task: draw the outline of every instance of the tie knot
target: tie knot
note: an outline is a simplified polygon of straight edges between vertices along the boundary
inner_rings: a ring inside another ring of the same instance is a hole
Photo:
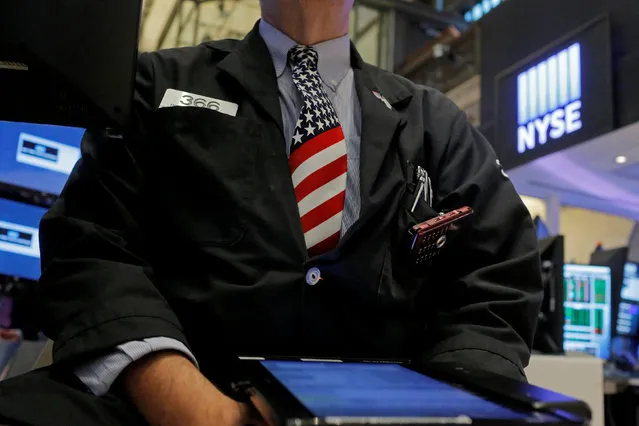
[[[318,66],[318,52],[312,47],[299,45],[292,48],[289,52],[289,60],[292,65],[294,72],[296,69],[311,70],[317,71]]]

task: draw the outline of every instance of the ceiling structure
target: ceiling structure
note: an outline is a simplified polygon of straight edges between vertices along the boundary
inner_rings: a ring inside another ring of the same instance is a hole
[[[204,40],[230,38],[241,38],[250,30],[259,17],[259,0],[143,0],[142,30],[140,40],[140,47],[142,51],[197,44]],[[439,30],[451,25],[466,26],[462,14],[475,4],[477,0],[355,0],[356,8],[364,8],[372,10],[385,10],[394,9],[399,13],[407,14],[423,23],[424,31],[436,38]]]
[[[551,196],[558,196],[562,204],[581,207],[639,220],[639,122],[567,149],[548,155],[507,172],[520,193],[548,200]]]
[[[142,30],[140,40],[140,49],[144,51],[198,44],[205,40],[231,38],[241,38],[250,30],[259,17],[259,0],[217,0],[213,1],[177,0],[144,0],[143,7]]]

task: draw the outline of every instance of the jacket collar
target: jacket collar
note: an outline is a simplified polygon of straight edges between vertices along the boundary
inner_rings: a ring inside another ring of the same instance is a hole
[[[362,115],[360,174],[362,217],[369,211],[377,210],[393,193],[401,182],[401,176],[385,176],[381,172],[385,163],[392,151],[392,145],[406,123],[401,112],[411,99],[414,86],[408,81],[365,63],[351,43],[351,65],[354,72],[356,89],[360,103]],[[208,44],[213,49],[228,51],[228,55],[218,64],[219,68],[238,82],[244,89],[245,95],[251,98],[278,126],[282,135],[282,120],[276,71],[269,51],[263,39],[259,34],[259,22],[240,43]]]
[[[349,35],[344,36],[316,44],[312,46],[318,53],[319,57],[318,71],[320,76],[326,85],[335,89],[346,75],[351,67],[350,60],[351,49]],[[260,20],[258,25],[261,37],[263,38],[272,57],[277,78],[279,79],[284,73],[288,64],[288,54],[291,49],[299,44],[264,20]]]
[[[218,64],[219,68],[231,76],[241,85],[245,88],[248,95],[253,97],[268,114],[281,126],[281,112],[279,108],[279,96],[277,82],[277,73],[270,52],[260,33],[259,20],[245,38],[238,43],[234,44],[227,43],[222,45],[210,43],[206,46],[212,49],[227,51],[228,55]],[[394,75],[365,63],[353,44],[351,44],[351,67],[355,70],[356,77],[365,79],[365,87],[380,94],[394,106],[398,106],[409,100],[412,96],[412,92],[409,87],[411,83]]]
[[[374,89],[388,100],[391,105],[403,104],[411,99],[413,91],[409,88],[414,84],[389,72],[365,63],[355,46],[351,43],[351,65],[353,69],[361,70],[366,79],[366,86]]]
[[[274,66],[268,48],[259,33],[259,21],[243,40],[236,44],[224,44],[220,46],[212,43],[208,44],[210,48],[227,51],[228,55],[218,64],[218,68],[229,75],[244,88],[247,96],[253,99],[260,108],[276,122],[281,132],[283,128],[277,81]]]
[[[382,206],[399,184],[400,176],[385,176],[382,172],[384,163],[392,152],[392,145],[397,139],[406,122],[401,113],[412,97],[412,83],[378,68],[365,63],[353,45],[351,58],[355,76],[355,84],[361,108],[362,118],[360,173],[360,180],[362,208],[362,215],[367,211],[373,211]]]

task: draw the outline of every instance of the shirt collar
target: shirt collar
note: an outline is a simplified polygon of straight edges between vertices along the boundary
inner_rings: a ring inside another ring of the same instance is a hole
[[[319,56],[318,70],[321,77],[325,84],[335,89],[340,83],[351,67],[350,60],[351,49],[349,35],[343,36],[313,45],[318,52]],[[287,65],[289,50],[297,45],[297,43],[272,25],[262,19],[259,24],[259,28],[260,34],[263,38],[272,57],[277,78],[281,77],[285,70]]]

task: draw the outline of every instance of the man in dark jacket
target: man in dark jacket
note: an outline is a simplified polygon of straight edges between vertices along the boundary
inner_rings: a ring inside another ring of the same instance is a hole
[[[229,397],[228,385],[237,374],[238,355],[288,355],[322,357],[368,357],[453,362],[523,379],[542,293],[535,234],[530,217],[486,140],[467,121],[464,113],[441,94],[364,63],[349,41],[347,33],[352,0],[262,0],[263,18],[244,40],[215,42],[140,56],[135,97],[135,129],[120,140],[89,131],[83,143],[83,154],[62,195],[41,223],[43,273],[39,287],[43,330],[54,340],[55,366],[0,385],[0,416],[24,424],[42,425],[61,415],[66,425],[149,423],[153,425],[240,425],[250,422],[252,407]],[[429,268],[417,268],[408,261],[407,231],[414,225],[464,205],[474,208],[475,215],[451,234]]]

